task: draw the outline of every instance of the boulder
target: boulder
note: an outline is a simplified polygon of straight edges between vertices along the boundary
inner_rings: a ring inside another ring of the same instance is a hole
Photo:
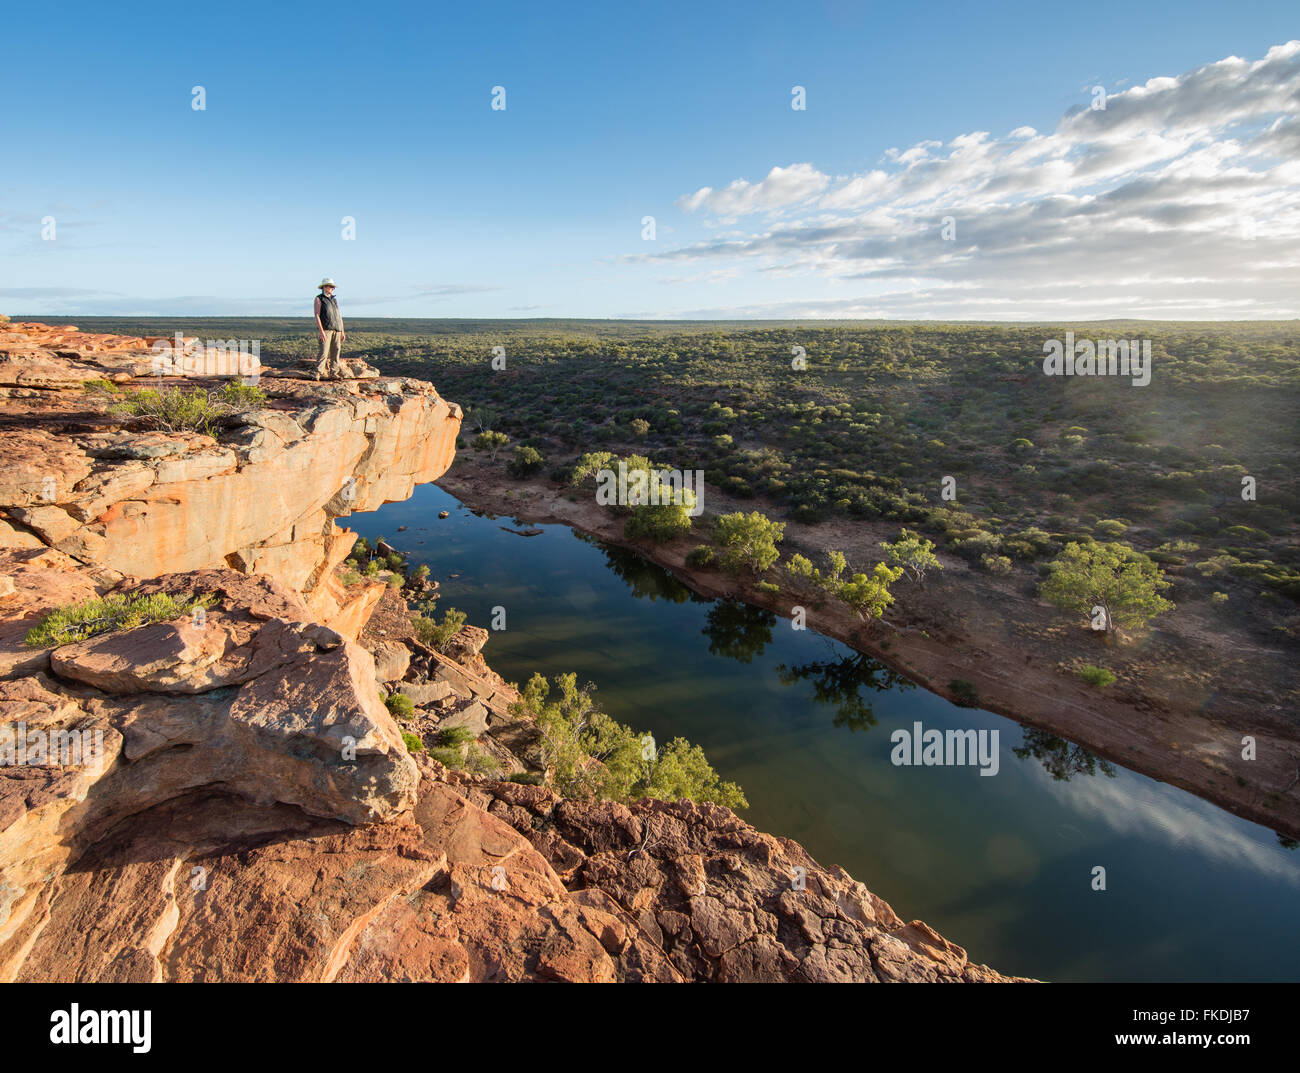
[[[378,641],[371,650],[374,658],[377,680],[384,684],[400,682],[409,668],[411,655],[409,649],[400,643],[388,641]],[[403,685],[400,691],[407,692]]]
[[[476,739],[487,732],[488,709],[481,702],[473,701],[466,706],[448,715],[443,716],[438,725],[440,731],[456,728],[462,728],[468,730]]]
[[[439,681],[432,682],[401,682],[398,687],[400,691],[407,695],[417,707],[431,704],[444,699],[452,694],[451,686],[447,682]]]

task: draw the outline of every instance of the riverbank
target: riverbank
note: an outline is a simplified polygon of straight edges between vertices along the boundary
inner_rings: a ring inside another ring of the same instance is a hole
[[[1023,578],[1000,579],[970,570],[963,561],[940,553],[945,569],[922,586],[900,582],[889,618],[894,627],[863,625],[849,609],[829,602],[817,607],[814,593],[799,593],[783,578],[786,590],[775,596],[758,590],[755,579],[686,565],[686,554],[704,538],[700,532],[666,545],[644,545],[623,538],[623,518],[605,510],[590,498],[541,478],[515,480],[481,454],[462,453],[438,484],[475,510],[513,516],[525,524],[560,523],[615,545],[630,548],[673,573],[702,596],[737,599],[788,616],[793,605],[807,606],[809,627],[871,656],[938,694],[962,704],[970,698],[956,694],[953,683],[970,683],[976,706],[1063,737],[1104,758],[1177,787],[1289,837],[1300,837],[1300,800],[1296,793],[1300,746],[1295,730],[1281,715],[1266,713],[1256,678],[1238,677],[1243,654],[1218,651],[1190,617],[1180,620],[1181,634],[1156,629],[1123,645],[1107,646],[1091,631],[1037,601]],[[833,547],[846,551],[852,563],[870,562],[875,543],[897,537],[896,526],[866,524],[810,526],[788,523],[782,558],[797,550],[814,557]],[[1084,684],[1077,674],[1079,665],[1102,662],[1116,671],[1119,681],[1105,692]],[[711,513],[766,508],[756,501],[732,502],[710,487],[707,501]],[[1169,673],[1188,658],[1184,650],[1174,662],[1170,651],[1190,645],[1202,648],[1201,674]],[[1242,759],[1242,738],[1254,737],[1256,760]],[[1224,681],[1244,683],[1230,692],[1223,689]]]

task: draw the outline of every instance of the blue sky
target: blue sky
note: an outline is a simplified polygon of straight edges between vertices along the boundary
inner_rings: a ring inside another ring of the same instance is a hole
[[[70,5],[9,10],[7,60],[0,72],[0,131],[8,164],[0,178],[0,311],[31,314],[306,315],[321,275],[336,277],[345,314],[387,316],[506,317],[749,317],[878,316],[1004,319],[1076,316],[1295,317],[1300,289],[1300,45],[1294,3],[876,4],[832,3],[379,5]],[[793,86],[806,87],[807,109],[791,109]],[[491,110],[493,86],[505,87],[506,110]],[[191,108],[193,86],[205,87],[206,110]],[[341,238],[343,216],[355,218],[355,240]],[[642,239],[642,217],[655,217],[654,241]],[[1108,107],[1093,109],[1093,86],[1103,86]]]

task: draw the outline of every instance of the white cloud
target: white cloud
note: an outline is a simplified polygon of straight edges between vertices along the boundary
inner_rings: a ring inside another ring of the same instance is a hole
[[[1159,76],[1107,96],[1104,111],[1086,105],[1065,115],[1048,134],[1022,125],[1000,140],[981,130],[884,152],[885,166],[831,179],[809,162],[778,168],[755,184],[739,178],[720,191],[705,186],[677,203],[721,222],[766,212],[766,226],[628,260],[723,263],[768,275],[827,277],[875,284],[863,298],[738,307],[726,315],[939,316],[1053,317],[1058,316],[1295,317],[1300,310],[1300,40],[1274,47],[1259,61],[1229,57],[1174,77]],[[956,238],[945,242],[940,231],[947,216],[955,222]]]
[[[829,178],[807,163],[797,163],[785,168],[774,166],[764,180],[752,184],[742,179],[737,179],[721,190],[704,187],[691,194],[678,199],[678,206],[688,212],[705,211],[718,217],[731,218],[758,212],[771,211],[806,201],[820,193],[830,182]]]

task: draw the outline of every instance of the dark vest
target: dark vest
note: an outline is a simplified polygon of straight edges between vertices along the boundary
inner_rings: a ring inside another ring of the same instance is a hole
[[[341,319],[336,298],[322,293],[318,295],[320,302],[320,324],[323,329],[337,331],[342,329]]]

